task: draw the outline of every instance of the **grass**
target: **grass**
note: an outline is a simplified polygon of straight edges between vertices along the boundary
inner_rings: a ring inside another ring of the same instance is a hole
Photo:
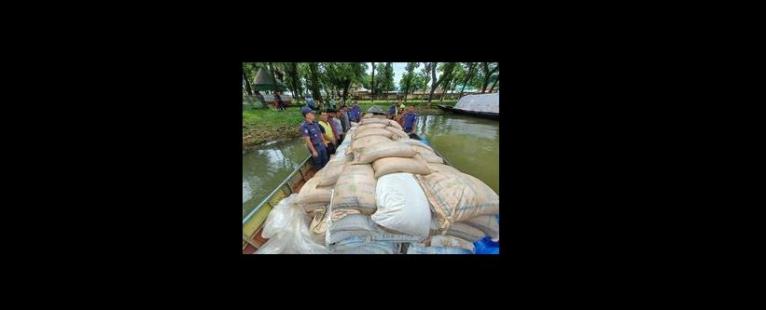
[[[298,129],[299,124],[304,120],[300,112],[300,106],[289,107],[284,111],[276,111],[272,108],[259,108],[257,109],[249,107],[243,108],[243,145],[247,148],[265,142],[283,138],[292,138],[300,136]]]
[[[243,147],[247,149],[262,143],[279,139],[300,137],[298,127],[303,120],[300,110],[305,103],[301,100],[298,104],[294,103],[284,111],[277,111],[272,108],[262,108],[244,107],[242,112],[243,118]],[[427,100],[408,100],[407,105],[414,105],[418,114],[439,114],[443,112],[437,106],[441,104],[453,106],[458,100],[444,100],[442,103],[437,100],[432,101],[431,108],[427,108]],[[392,102],[397,102],[390,100],[358,100],[359,104],[363,112],[374,105],[381,105],[386,111]]]

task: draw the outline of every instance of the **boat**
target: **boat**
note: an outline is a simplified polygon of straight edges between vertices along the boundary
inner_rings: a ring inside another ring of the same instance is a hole
[[[437,105],[441,110],[457,114],[467,115],[490,119],[499,120],[499,93],[492,93],[494,94],[471,95],[463,96],[453,107],[445,105]]]
[[[243,240],[242,249],[244,254],[252,254],[267,241],[262,235],[262,231],[266,220],[273,207],[277,205],[282,199],[294,193],[298,193],[304,184],[314,176],[317,171],[312,163],[310,154],[301,164],[251,211],[243,218]],[[416,134],[412,133],[409,138],[421,141],[427,145],[429,144],[426,139],[422,138]],[[444,156],[434,149],[434,153],[442,158],[446,165],[451,165]]]

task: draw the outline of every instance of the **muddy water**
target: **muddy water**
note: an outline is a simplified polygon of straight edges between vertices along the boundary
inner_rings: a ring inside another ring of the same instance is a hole
[[[468,116],[449,114],[441,115],[424,115],[419,117],[416,129],[417,134],[423,137],[455,167],[463,172],[471,175],[483,181],[499,194],[499,121]]]
[[[304,143],[301,139],[292,139],[290,140],[267,143],[249,151],[243,153],[243,217],[282,182],[309,154]]]

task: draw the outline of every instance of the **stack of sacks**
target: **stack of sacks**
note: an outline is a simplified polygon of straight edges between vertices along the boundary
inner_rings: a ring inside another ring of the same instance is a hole
[[[406,173],[426,175],[431,172],[427,165],[428,161],[419,154],[428,154],[427,150],[419,150],[410,143],[408,135],[401,130],[398,123],[392,120],[371,118],[373,119],[364,119],[356,130],[351,148],[347,150],[347,154],[353,154],[352,164],[372,164],[376,179],[390,173],[402,172]],[[434,157],[439,157],[431,152]]]
[[[412,146],[398,140],[405,135],[395,122],[385,119],[367,118],[362,120],[351,135],[351,143],[345,153],[347,158],[351,158],[342,171],[335,185],[332,201],[327,216],[326,243],[333,253],[347,254],[400,253],[401,244],[422,241],[429,237],[431,214],[427,198],[412,173],[430,173],[426,162],[420,158]]]
[[[352,128],[353,131],[346,135],[352,138],[353,141],[349,147],[344,149],[346,155],[349,155],[356,150],[373,145],[396,140],[408,138],[408,135],[402,131],[398,123],[392,120],[373,118],[365,118],[367,119],[362,119],[358,126]]]
[[[310,179],[304,184],[296,198],[296,203],[304,209],[307,214],[313,218],[310,229],[315,235],[313,236],[322,241],[326,224],[324,220],[328,206],[330,202],[333,189],[347,162],[345,157],[336,157],[331,160]]]
[[[497,214],[499,213],[499,196],[483,182],[452,167],[442,164],[428,163],[432,173],[428,175],[420,175],[416,177],[430,204],[433,213],[430,228],[431,237],[425,242],[410,244],[407,250],[407,254],[471,254],[475,252],[473,243],[489,235],[493,241],[499,241],[499,227]]]
[[[332,253],[339,254],[400,254],[402,244],[408,244],[414,242],[420,242],[428,238],[430,231],[431,213],[429,208],[428,201],[413,175],[405,173],[397,173],[384,176],[377,180],[375,194],[376,211],[370,216],[363,214],[358,210],[335,210],[335,196],[331,208],[331,213],[326,242]]]

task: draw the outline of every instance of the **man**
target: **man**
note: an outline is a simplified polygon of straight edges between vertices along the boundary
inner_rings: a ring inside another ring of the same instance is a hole
[[[320,120],[318,123],[324,130],[324,136],[326,143],[327,141],[327,146],[328,154],[331,155],[335,153],[335,150],[338,145],[336,137],[335,130],[332,125],[330,125],[329,117],[328,112],[322,112],[320,115]]]
[[[396,117],[397,112],[397,108],[396,104],[392,102],[390,107],[389,108],[387,115],[388,118],[391,119],[393,119],[395,115]]]
[[[405,133],[409,134],[414,133],[415,126],[417,121],[417,114],[414,110],[414,106],[409,106],[407,109],[407,113],[404,114],[403,119],[403,129]]]
[[[336,111],[331,110],[328,114],[328,118],[334,130],[334,133],[338,143],[336,146],[340,144],[343,140],[345,135],[342,127],[341,122],[337,117]]]
[[[337,119],[339,119],[341,123],[342,129],[344,135],[349,130],[350,126],[349,122],[348,121],[347,109],[345,105],[342,105],[337,113]]]
[[[320,169],[324,167],[329,160],[329,156],[327,152],[326,145],[323,140],[321,130],[319,126],[315,121],[314,111],[307,107],[303,107],[301,111],[304,117],[304,122],[301,123],[299,129],[305,141],[313,160],[314,165],[316,169]]]
[[[281,99],[278,92],[275,92],[274,96],[275,100],[275,105],[277,109],[277,111],[281,111],[285,110],[284,104]]]
[[[361,108],[358,103],[359,102],[355,100],[354,102],[354,106],[352,107],[352,111],[354,115],[353,121],[358,123],[360,121],[361,117]]]
[[[399,99],[399,114],[402,114],[404,112],[405,108],[405,106],[402,100],[403,99]]]
[[[311,95],[307,95],[305,98],[306,102],[306,106],[312,109],[316,109],[317,107],[315,102],[314,101],[313,97]]]

